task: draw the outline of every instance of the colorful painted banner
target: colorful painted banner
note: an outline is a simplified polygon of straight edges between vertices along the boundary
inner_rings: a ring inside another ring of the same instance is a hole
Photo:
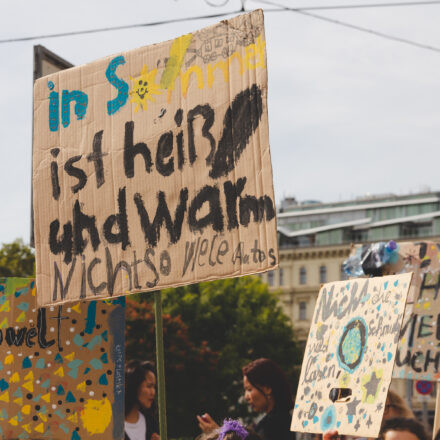
[[[141,48],[53,74],[36,81],[34,89],[34,142],[33,175],[36,261],[39,306],[64,303],[73,300],[105,298],[178,285],[266,271],[278,265],[276,221],[268,134],[266,57],[263,12],[258,10],[160,44]]]
[[[417,379],[429,381],[440,381],[440,298],[439,294],[440,288],[440,244],[432,242],[422,242],[412,243],[398,243],[395,251],[398,256],[392,264],[385,264],[384,273],[400,273],[412,271],[414,275],[412,281],[405,312],[393,375],[397,378]]]
[[[0,283],[0,439],[60,439],[73,440],[96,439],[123,439],[124,407],[124,347],[125,305],[124,298],[112,301],[94,301],[73,303],[69,305],[36,309],[36,297],[35,280],[24,278],[1,278]]]
[[[321,288],[317,302],[303,362],[291,426],[292,431],[322,433],[330,429],[337,429],[341,435],[353,435],[359,437],[377,437],[380,429],[387,394],[390,383],[404,310],[412,274],[402,274],[393,276],[335,282],[326,284]]]

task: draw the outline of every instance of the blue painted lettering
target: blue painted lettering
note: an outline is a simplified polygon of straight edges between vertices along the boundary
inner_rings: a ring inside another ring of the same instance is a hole
[[[117,77],[115,72],[117,68],[120,64],[125,64],[125,60],[123,56],[118,56],[110,62],[106,71],[106,76],[111,85],[113,85],[118,91],[118,95],[115,99],[107,101],[107,110],[109,115],[116,113],[119,109],[125,105],[128,99],[128,93],[129,87],[127,83],[123,80]]]
[[[74,110],[78,120],[83,119],[86,113],[88,102],[88,96],[84,92],[76,90],[70,92],[67,90],[63,90],[62,95],[62,110],[61,114],[62,122],[62,126],[67,127],[70,123],[70,102],[75,100]]]

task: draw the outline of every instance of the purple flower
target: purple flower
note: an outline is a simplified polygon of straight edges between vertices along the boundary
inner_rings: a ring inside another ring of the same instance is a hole
[[[241,423],[235,420],[231,419],[225,419],[223,425],[220,430],[220,434],[219,435],[218,440],[224,440],[226,434],[230,432],[234,432],[236,434],[243,440],[248,436],[248,432]]]

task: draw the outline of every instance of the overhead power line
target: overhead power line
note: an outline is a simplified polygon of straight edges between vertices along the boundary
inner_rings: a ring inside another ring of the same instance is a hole
[[[321,10],[351,9],[379,8],[384,7],[388,8],[393,7],[418,6],[440,4],[440,0],[422,0],[417,2],[415,1],[404,2],[390,3],[376,3],[353,5],[341,5],[319,6],[314,6],[294,8],[300,11]]]
[[[0,44],[16,42],[31,41],[31,40],[52,38],[59,37],[72,36],[95,33],[112,31],[146,27],[162,25],[188,21],[213,18],[217,18],[242,12],[240,9],[236,11],[232,11],[208,15],[191,17],[185,17],[173,19],[163,20],[153,22],[134,24],[109,27],[91,29],[87,30],[65,32],[52,34],[46,34],[34,36],[23,37],[4,39],[0,39]]]
[[[351,9],[365,8],[414,6],[440,4],[440,0],[424,0],[417,2],[382,3],[351,5],[314,6],[295,8],[276,3],[266,0],[252,0],[269,5],[273,6],[277,9],[265,9],[264,12],[284,12],[288,11],[304,15],[321,20],[391,40],[411,45],[416,47],[433,51],[440,52],[440,48],[435,47],[370,29],[316,14],[307,11],[314,10]],[[244,11],[244,5],[246,0],[241,0],[242,4],[242,8],[238,10],[200,16],[178,18],[145,23],[134,24],[100,28],[51,34],[46,34],[34,36],[0,39],[0,44],[20,42],[61,37],[81,35],[104,32],[147,27],[197,20],[223,17],[239,13]],[[216,4],[216,6],[222,6],[227,4],[230,0],[223,0],[222,4]],[[204,0],[209,4],[211,4],[208,0]]]
[[[406,39],[371,29],[352,24],[347,22],[338,20],[328,17],[309,12],[303,9],[290,7],[267,0],[253,0],[260,3],[278,7],[282,10],[288,11],[300,14],[341,26],[373,35],[387,39],[431,51],[440,52],[440,48]]]

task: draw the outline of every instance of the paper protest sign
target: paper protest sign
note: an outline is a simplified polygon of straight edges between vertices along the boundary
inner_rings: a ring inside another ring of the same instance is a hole
[[[76,440],[93,439],[122,439],[124,426],[124,343],[125,307],[124,298],[108,301],[85,301],[63,306],[36,309],[34,280],[25,278],[0,278],[0,438],[34,439],[49,438]]]
[[[391,379],[397,345],[404,309],[412,274],[400,275],[367,279],[356,279],[325,284],[320,291],[306,348],[301,372],[291,427],[293,431],[320,433],[336,428],[340,434],[353,435],[360,437],[377,437],[380,429],[387,394]]]
[[[440,244],[432,242],[422,242],[412,243],[398,243],[395,251],[399,257],[391,264],[386,264],[383,272],[390,273],[414,272],[411,288],[408,298],[403,321],[400,340],[397,351],[393,377],[431,381],[440,381],[440,352],[439,348],[440,338],[440,262],[439,258]]]
[[[103,298],[154,289],[265,271],[278,265],[276,223],[268,133],[266,55],[262,10],[246,14],[170,41],[138,49],[53,74],[36,81],[34,89],[34,150],[33,173],[36,261],[39,306],[86,298]]]

